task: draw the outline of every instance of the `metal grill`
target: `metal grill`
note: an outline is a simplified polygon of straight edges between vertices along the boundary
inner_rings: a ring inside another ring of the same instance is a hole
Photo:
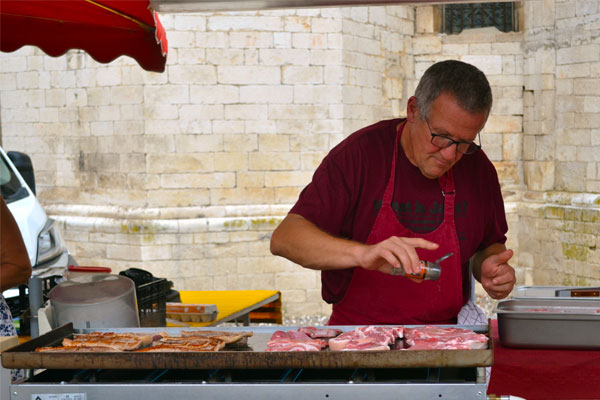
[[[46,399],[92,400],[109,398],[113,400],[140,398],[145,400],[172,399],[233,399],[239,397],[245,399],[276,399],[297,400],[310,398],[335,399],[413,399],[417,398],[468,399],[486,399],[485,368],[469,367],[465,368],[404,368],[370,369],[359,368],[349,369],[260,369],[250,370],[228,369],[192,370],[106,370],[102,369],[70,370],[46,370],[31,377],[24,383],[11,386],[12,400]]]
[[[517,31],[516,14],[516,6],[515,2],[492,2],[490,3],[450,4],[442,6],[442,32],[449,34],[456,34],[461,32],[465,29],[493,26],[503,32]]]
[[[470,383],[477,382],[476,368],[404,368],[370,369],[359,368],[351,369],[256,369],[252,370],[228,369],[194,370],[129,370],[107,370],[103,369],[91,370],[46,370],[32,377],[28,383],[60,382],[64,384],[101,383],[110,384],[119,383],[123,384],[194,383],[210,384],[229,383],[286,383],[290,384],[317,383],[361,384],[390,383],[400,384],[421,383],[437,384],[442,383]]]
[[[493,365],[493,348],[469,350],[399,350],[364,352],[341,351],[297,352],[265,352],[268,340],[277,329],[296,330],[296,327],[267,326],[252,327],[253,334],[245,347],[215,352],[171,352],[159,353],[145,352],[53,353],[35,352],[36,347],[57,345],[75,333],[72,324],[67,324],[2,353],[2,366],[28,369],[27,381],[10,386],[11,400],[109,400],[165,400],[209,399],[213,400],[250,399],[270,400],[343,399],[441,399],[445,400],[486,399],[486,367]],[[153,328],[114,328],[107,331],[155,332]],[[461,326],[468,329],[489,334],[488,326]],[[181,336],[181,328],[162,328],[168,335]],[[226,331],[240,331],[248,327],[226,327]]]

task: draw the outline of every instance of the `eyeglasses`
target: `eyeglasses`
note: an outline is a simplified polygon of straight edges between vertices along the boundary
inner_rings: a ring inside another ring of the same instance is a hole
[[[464,154],[471,154],[476,152],[481,148],[481,144],[477,144],[472,142],[462,141],[456,141],[446,136],[438,134],[432,132],[429,123],[426,117],[425,120],[431,135],[431,143],[436,146],[440,148],[446,148],[456,144],[456,148],[457,152]],[[480,143],[481,143],[479,135],[478,131],[478,138]]]

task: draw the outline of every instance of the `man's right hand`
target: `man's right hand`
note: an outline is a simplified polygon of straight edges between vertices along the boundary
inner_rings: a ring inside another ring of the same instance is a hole
[[[392,268],[399,268],[403,266],[406,273],[419,273],[419,258],[416,251],[416,247],[432,250],[438,249],[438,244],[417,238],[391,237],[379,243],[372,245],[368,245],[354,241],[335,237],[323,231],[302,216],[290,212],[274,231],[271,240],[271,253],[284,257],[307,268],[318,270],[332,270],[349,268],[358,266],[371,270],[376,270],[386,273],[390,273]]]
[[[420,238],[410,238],[393,236],[374,245],[365,245],[358,248],[356,257],[359,261],[359,266],[369,270],[376,270],[386,273],[391,273],[392,268],[403,268],[406,274],[416,274],[420,273],[419,258],[415,248],[421,248],[431,250],[437,249],[440,245]]]

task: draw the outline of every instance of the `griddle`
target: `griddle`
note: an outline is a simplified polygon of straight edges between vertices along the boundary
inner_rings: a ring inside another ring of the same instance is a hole
[[[355,368],[407,368],[484,367],[493,365],[492,339],[489,343],[489,348],[480,350],[401,350],[360,352],[356,351],[333,352],[326,350],[318,352],[265,352],[266,344],[272,333],[278,330],[296,330],[298,327],[282,326],[258,327],[218,327],[222,331],[253,331],[253,336],[248,339],[248,347],[214,352],[183,352],[171,353],[143,352],[69,353],[35,352],[36,347],[60,345],[63,338],[71,337],[76,333],[87,333],[92,331],[153,333],[164,332],[173,336],[178,336],[181,330],[212,330],[216,328],[137,328],[77,330],[70,323],[4,352],[2,356],[2,365],[6,368],[45,369],[134,369],[138,370],[159,369],[216,369],[220,368],[235,369],[322,368],[332,369]],[[488,326],[460,326],[465,328],[489,334]],[[351,326],[337,327],[347,332],[355,328]]]

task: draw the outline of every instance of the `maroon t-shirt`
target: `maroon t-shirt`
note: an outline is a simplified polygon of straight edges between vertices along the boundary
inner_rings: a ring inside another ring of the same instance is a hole
[[[397,125],[403,120],[394,119],[379,122],[355,132],[330,151],[315,172],[311,183],[304,188],[291,212],[302,216],[332,235],[365,243],[374,224],[378,211],[381,206],[385,187],[390,176]],[[453,168],[455,184],[455,221],[460,247],[463,278],[463,298],[465,303],[469,299],[470,293],[469,260],[474,253],[496,243],[505,243],[507,228],[504,206],[496,170],[482,150],[470,155],[465,155]],[[444,200],[438,180],[425,178],[418,168],[411,164],[400,145],[398,152],[396,179],[392,207],[401,223],[414,232],[431,232],[440,224],[444,215]],[[322,297],[330,304],[341,300],[352,278],[353,268],[322,272]]]

